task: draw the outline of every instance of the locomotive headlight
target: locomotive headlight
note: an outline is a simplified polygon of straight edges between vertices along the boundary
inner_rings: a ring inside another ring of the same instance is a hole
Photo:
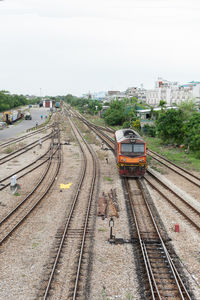
[[[123,162],[126,162],[126,159],[125,158],[121,158],[122,163]]]
[[[140,163],[144,162],[144,159],[140,159],[139,162],[142,162]]]

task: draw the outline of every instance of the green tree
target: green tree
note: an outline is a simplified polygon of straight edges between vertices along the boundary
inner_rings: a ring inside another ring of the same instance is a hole
[[[108,113],[108,109],[104,114],[104,118],[107,124],[111,126],[120,125],[122,125],[125,120],[124,114],[122,114],[122,112],[117,110],[113,110]]]
[[[185,122],[183,126],[184,132],[184,141],[185,145],[189,147],[191,150],[200,152],[200,113],[196,112],[192,114],[187,121],[188,122]]]
[[[178,106],[179,108],[183,113],[186,120],[195,112],[196,112],[197,108],[197,107],[196,103],[194,99],[192,99],[190,100],[181,102]]]
[[[157,136],[156,135],[156,126],[148,124],[145,124],[143,127],[143,133],[148,136],[153,137]]]
[[[125,102],[117,100],[115,100],[110,103],[110,108],[106,110],[104,114],[104,118],[107,124],[112,126],[117,125],[122,125],[124,122],[126,118],[125,115]]]
[[[168,143],[168,142],[181,144],[183,141],[183,131],[184,133],[183,126],[184,116],[182,111],[180,110],[171,109],[166,111],[162,111],[159,115],[158,119],[156,121],[156,127],[158,135],[163,141]]]
[[[164,109],[167,102],[164,100],[160,100],[159,104],[159,108],[160,106],[162,111]]]
[[[132,127],[138,131],[140,131],[141,127],[140,119],[139,121],[138,119],[136,120],[131,123],[131,127]]]
[[[11,94],[7,91],[0,91],[0,111],[10,110],[11,109],[28,104],[29,102],[26,98],[25,96],[21,95],[9,95]]]

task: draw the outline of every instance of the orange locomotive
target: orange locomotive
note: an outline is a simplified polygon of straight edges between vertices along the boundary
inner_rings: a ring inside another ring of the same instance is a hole
[[[124,177],[140,177],[144,176],[146,169],[147,165],[146,160],[146,153],[147,149],[146,147],[146,143],[139,134],[135,131],[131,129],[120,129],[122,130],[118,130],[115,132],[116,148],[116,153],[117,165],[119,169],[119,174]]]

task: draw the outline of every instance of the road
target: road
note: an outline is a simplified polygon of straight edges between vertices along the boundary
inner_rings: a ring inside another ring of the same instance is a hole
[[[30,112],[32,116],[32,120],[23,120],[13,124],[14,125],[10,125],[2,130],[0,130],[0,142],[2,142],[7,139],[15,137],[21,134],[21,133],[25,133],[27,129],[29,129],[35,126],[36,124],[36,120],[38,123],[38,125],[44,122],[45,120],[45,115],[48,115],[50,112],[49,107],[48,109],[43,107],[39,108],[32,108],[31,107]],[[43,116],[43,120],[41,120],[41,113]]]

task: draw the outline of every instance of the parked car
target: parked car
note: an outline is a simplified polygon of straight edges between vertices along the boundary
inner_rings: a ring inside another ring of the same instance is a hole
[[[28,112],[26,112],[25,116],[25,120],[32,120],[32,117],[30,113]]]

